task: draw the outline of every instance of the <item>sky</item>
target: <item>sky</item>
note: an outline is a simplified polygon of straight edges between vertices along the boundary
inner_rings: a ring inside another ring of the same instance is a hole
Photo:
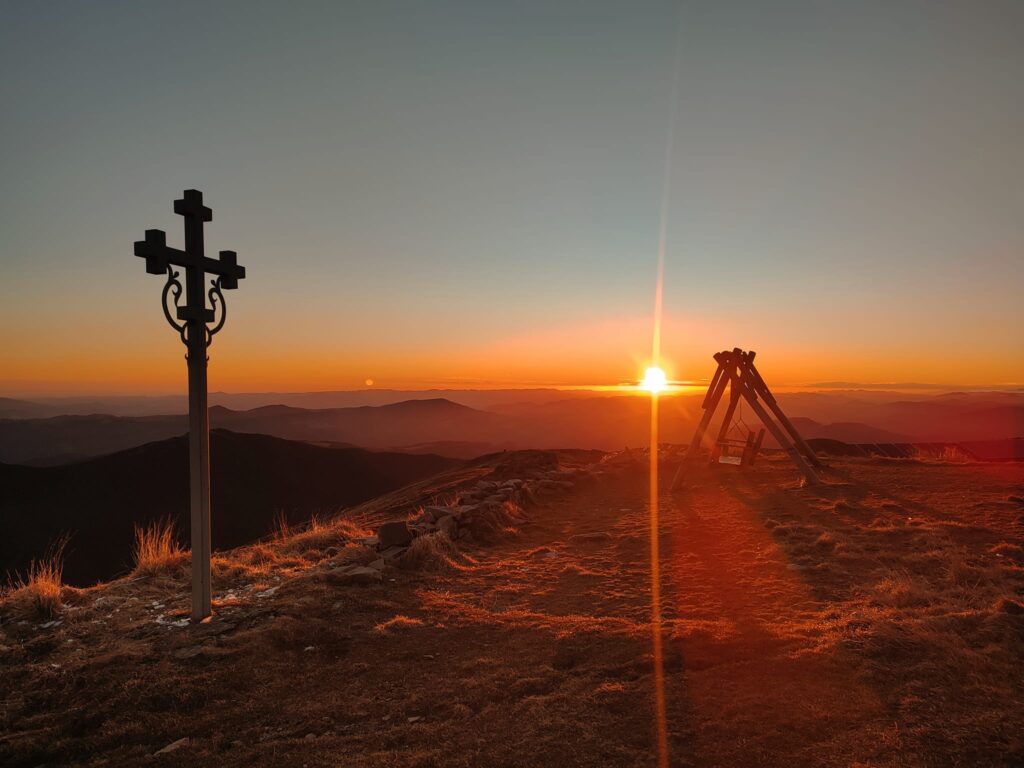
[[[131,247],[147,228],[160,228],[180,248],[183,228],[171,205],[185,188],[201,189],[215,216],[206,233],[207,250],[234,249],[249,275],[228,298],[229,320],[210,348],[210,388],[228,391],[320,390],[364,387],[598,385],[635,380],[650,360],[660,213],[668,173],[661,356],[671,378],[689,380],[710,376],[714,351],[737,346],[758,350],[761,373],[779,385],[829,381],[999,385],[1024,383],[1024,45],[1024,4],[1009,2],[429,2],[9,3],[0,26],[0,395],[176,393],[185,389],[184,348],[159,311],[162,279],[147,274]],[[674,93],[676,105],[670,163],[665,157]]]

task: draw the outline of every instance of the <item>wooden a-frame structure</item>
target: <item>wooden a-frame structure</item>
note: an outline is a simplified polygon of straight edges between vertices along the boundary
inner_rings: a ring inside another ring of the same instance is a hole
[[[713,460],[719,459],[722,450],[728,451],[728,446],[736,442],[727,439],[728,432],[741,398],[749,405],[771,435],[788,454],[808,483],[819,483],[820,479],[816,471],[824,466],[780,408],[775,398],[754,365],[755,352],[735,348],[714,354],[714,358],[718,365],[702,405],[704,412],[689,446],[682,465],[678,469],[671,486],[674,490],[681,482],[687,467],[695,461],[704,437],[727,387],[730,391],[729,400],[712,456]],[[751,431],[742,443],[742,458],[727,463],[752,464],[765,433],[762,429],[757,437]]]

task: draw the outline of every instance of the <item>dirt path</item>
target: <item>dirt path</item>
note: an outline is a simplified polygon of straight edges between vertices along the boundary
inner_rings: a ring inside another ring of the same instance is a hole
[[[856,678],[846,659],[819,651],[816,627],[827,607],[814,597],[751,509],[719,487],[701,484],[696,490],[662,498],[663,612],[666,641],[667,715],[673,765],[692,763],[709,766],[832,764],[845,766],[884,759],[889,736],[880,703]],[[579,629],[619,628],[639,647],[649,647],[650,606],[646,474],[638,472],[538,510],[520,536],[500,547],[448,593],[452,603],[505,612],[520,612],[539,624],[565,622],[564,643]],[[603,651],[613,662],[616,649],[582,639],[574,644],[582,675],[601,667]],[[651,679],[645,675],[643,684],[630,686],[634,707],[651,715]],[[647,727],[648,754],[652,748],[651,725]]]

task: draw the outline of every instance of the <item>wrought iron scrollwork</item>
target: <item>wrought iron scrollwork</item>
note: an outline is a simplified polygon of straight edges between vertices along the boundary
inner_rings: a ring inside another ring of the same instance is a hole
[[[221,289],[221,278],[219,277],[212,281],[211,286],[208,291],[208,297],[210,302],[211,308],[215,310],[220,309],[219,317],[212,328],[207,328],[206,337],[206,347],[212,343],[212,337],[222,329],[226,320],[226,301]]]
[[[188,324],[176,319],[177,312],[183,293],[183,287],[179,278],[181,274],[169,265],[167,269],[167,280],[162,293],[162,308],[168,324],[179,333],[182,343],[187,345],[188,329]],[[226,302],[219,277],[212,281],[207,294],[211,307],[219,316],[212,327],[204,325],[205,341],[205,346],[210,347],[214,335],[222,329],[226,320]]]
[[[175,271],[172,266],[168,265],[167,270],[167,280],[162,293],[162,308],[167,321],[179,334],[183,343],[187,344],[187,337],[186,332],[187,324],[176,320],[176,312],[172,314],[171,307],[168,297],[172,296],[173,308],[178,309],[183,290],[182,283],[178,280],[179,272]]]

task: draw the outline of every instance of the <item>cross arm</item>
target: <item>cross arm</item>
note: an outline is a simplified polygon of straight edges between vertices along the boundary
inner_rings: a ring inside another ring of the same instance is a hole
[[[146,259],[146,273],[159,275],[165,274],[169,263],[180,263],[180,258],[174,257],[184,257],[185,253],[166,246],[166,234],[161,230],[152,229],[145,232],[145,240],[134,242],[134,254]]]
[[[215,266],[207,266],[206,271],[220,275],[221,279],[220,284],[223,289],[236,289],[238,285],[238,280],[246,278],[246,268],[237,264],[237,253],[233,251],[219,251],[219,260],[204,259],[208,262],[212,262]]]
[[[245,278],[245,268],[237,264],[237,254],[232,251],[220,251],[220,259],[197,257],[187,252],[166,245],[166,234],[160,230],[146,230],[145,239],[134,243],[134,254],[146,259],[146,273],[162,275],[166,273],[168,264],[188,268],[200,268],[203,272],[220,276],[222,288],[229,289],[237,288],[237,280]]]

